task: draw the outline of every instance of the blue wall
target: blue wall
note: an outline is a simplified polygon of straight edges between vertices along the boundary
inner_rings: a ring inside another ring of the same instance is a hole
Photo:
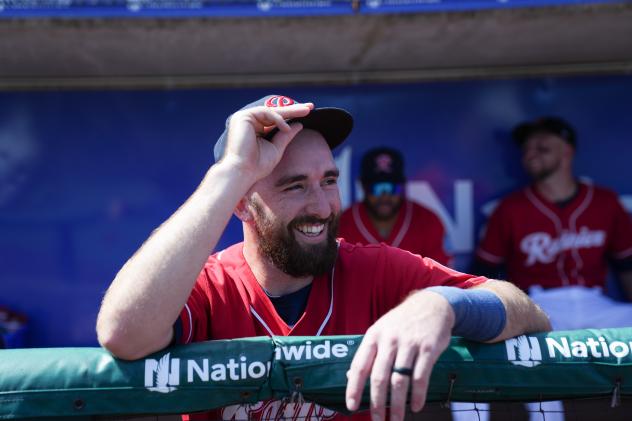
[[[465,267],[485,212],[494,200],[525,181],[508,134],[515,122],[547,113],[560,114],[575,124],[580,136],[576,165],[578,173],[617,190],[628,203],[632,193],[630,158],[632,154],[632,77],[614,76],[362,86],[231,90],[15,92],[0,93],[0,303],[30,315],[29,345],[37,346],[78,346],[95,344],[94,324],[101,297],[120,266],[163,221],[188,197],[212,162],[212,148],[228,114],[248,102],[271,92],[349,109],[356,118],[356,127],[349,141],[336,154],[342,173],[343,202],[349,203],[357,193],[353,182],[362,152],[376,145],[389,144],[405,151],[410,194],[439,212],[450,231],[450,241],[460,267]],[[222,247],[240,239],[241,227],[233,220],[220,243]]]

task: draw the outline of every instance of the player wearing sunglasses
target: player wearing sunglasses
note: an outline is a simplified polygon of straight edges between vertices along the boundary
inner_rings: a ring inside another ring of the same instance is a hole
[[[363,201],[354,204],[341,215],[339,235],[349,242],[366,244],[383,243],[431,258],[445,265],[450,263],[451,258],[444,249],[445,228],[439,218],[430,210],[406,198],[405,189],[404,161],[402,156],[397,150],[386,147],[380,147],[368,151],[362,158],[360,177],[365,196]]]

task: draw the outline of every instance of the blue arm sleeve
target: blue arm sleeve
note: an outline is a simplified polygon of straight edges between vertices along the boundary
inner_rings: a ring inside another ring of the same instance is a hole
[[[455,323],[452,334],[457,336],[461,336],[467,339],[478,341],[486,341],[492,339],[500,334],[503,330],[506,324],[506,310],[503,303],[497,295],[490,291],[479,289],[466,290],[461,288],[442,286],[436,286],[425,289],[442,295],[451,305],[455,314]]]

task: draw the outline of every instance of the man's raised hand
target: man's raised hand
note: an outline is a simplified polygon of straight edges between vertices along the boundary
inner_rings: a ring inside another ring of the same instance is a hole
[[[229,161],[243,172],[252,175],[256,181],[270,174],[282,157],[286,147],[302,128],[300,123],[287,124],[286,120],[307,116],[314,107],[313,103],[305,103],[273,108],[264,106],[259,106],[239,111],[232,115],[229,125],[227,146],[222,159]],[[276,128],[278,131],[270,141],[266,140],[264,136]]]

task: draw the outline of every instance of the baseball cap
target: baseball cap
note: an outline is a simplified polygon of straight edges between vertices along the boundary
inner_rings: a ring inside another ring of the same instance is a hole
[[[370,184],[382,182],[402,183],[405,182],[403,157],[399,151],[388,147],[379,147],[366,152],[361,161],[360,179],[363,184]]]
[[[302,123],[303,128],[314,130],[322,134],[331,149],[333,149],[344,141],[352,131],[353,125],[353,119],[350,113],[343,109],[332,107],[324,107],[312,109],[307,116],[288,120],[288,123],[298,122]],[[268,95],[242,107],[239,111],[259,106],[264,106],[274,108],[288,106],[300,102],[286,96],[276,95]],[[214,154],[215,162],[219,161],[223,155],[226,146],[229,124],[232,114],[226,119],[225,129],[214,146]],[[270,141],[279,129],[274,129],[263,137]]]
[[[555,116],[544,116],[532,121],[523,122],[515,127],[512,132],[512,136],[516,142],[520,146],[531,136],[536,133],[549,133],[557,136],[564,140],[573,147],[576,147],[576,133],[573,127],[563,119]]]

